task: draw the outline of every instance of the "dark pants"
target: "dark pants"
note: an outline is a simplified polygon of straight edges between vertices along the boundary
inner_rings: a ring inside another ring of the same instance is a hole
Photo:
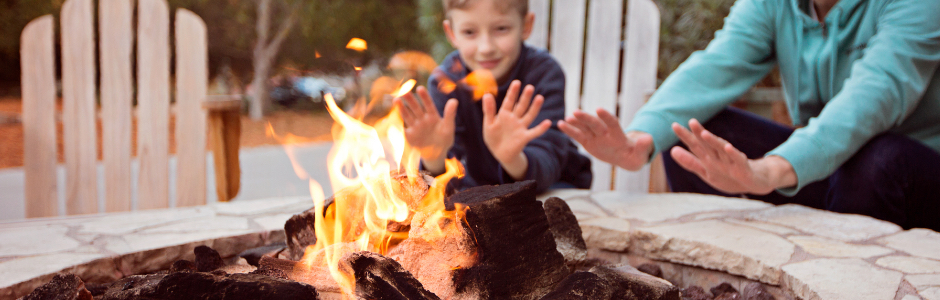
[[[775,204],[794,203],[835,212],[867,215],[895,223],[906,229],[917,227],[940,231],[940,154],[917,141],[902,135],[891,133],[884,133],[873,138],[828,178],[809,184],[791,198],[775,192],[766,195],[731,195],[717,191],[694,174],[679,166],[669,154],[669,149],[664,149],[663,159],[669,185],[673,192],[689,192],[755,199]],[[729,142],[752,159],[759,158],[785,141],[794,130],[745,111],[728,107],[703,125],[706,129]],[[679,146],[686,147],[680,141]]]

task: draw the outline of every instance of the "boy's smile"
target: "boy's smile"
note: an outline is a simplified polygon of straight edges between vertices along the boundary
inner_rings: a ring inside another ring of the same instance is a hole
[[[513,9],[506,11],[498,9],[495,4],[496,0],[477,0],[465,9],[454,9],[449,14],[449,18],[444,21],[444,28],[448,38],[470,70],[478,70],[485,69],[490,71],[500,84],[505,82],[514,64],[518,59],[522,46],[522,42],[527,38],[531,31],[534,15],[530,14],[523,18],[521,14]]]

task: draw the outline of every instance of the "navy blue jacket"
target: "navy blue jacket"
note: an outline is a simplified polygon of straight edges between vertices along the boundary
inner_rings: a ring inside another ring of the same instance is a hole
[[[528,143],[523,150],[528,160],[528,168],[525,174],[525,180],[535,180],[537,184],[537,192],[542,193],[557,183],[569,183],[556,185],[589,189],[592,178],[590,160],[579,153],[577,148],[569,138],[557,128],[557,122],[563,119],[565,114],[565,77],[560,65],[545,51],[523,46],[516,64],[510,72],[509,80],[499,86],[496,98],[497,110],[502,103],[511,82],[517,79],[524,85],[534,85],[536,95],[542,95],[545,100],[541,110],[532,124],[538,124],[547,119],[552,121],[552,127],[544,134]],[[453,98],[459,101],[455,123],[455,143],[447,155],[458,158],[465,166],[466,175],[456,188],[461,189],[482,185],[491,185],[514,182],[485,145],[483,137],[483,118],[482,101],[474,101],[472,93],[465,86],[458,84],[456,89],[446,94],[438,87],[443,78],[452,82],[460,82],[469,72],[456,51],[446,57],[442,63],[433,73],[429,80],[428,89],[439,112],[443,116],[443,108],[448,100]]]

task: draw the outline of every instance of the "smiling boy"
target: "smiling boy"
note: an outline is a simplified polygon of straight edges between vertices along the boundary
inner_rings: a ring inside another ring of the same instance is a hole
[[[430,90],[420,87],[416,90],[420,101],[410,94],[396,100],[407,128],[405,133],[407,141],[420,152],[424,168],[435,174],[444,172],[444,161],[448,156],[460,159],[467,170],[458,188],[506,183],[524,180],[536,180],[538,193],[553,188],[589,188],[592,178],[589,159],[580,154],[573,142],[553,125],[564,118],[564,74],[558,63],[546,52],[528,47],[522,43],[531,33],[534,15],[528,12],[527,0],[443,0],[446,17],[443,26],[448,39],[457,50],[447,56],[429,80]],[[497,95],[487,94],[478,102],[469,88],[441,89],[441,82],[461,82],[473,71],[489,71],[498,84]]]

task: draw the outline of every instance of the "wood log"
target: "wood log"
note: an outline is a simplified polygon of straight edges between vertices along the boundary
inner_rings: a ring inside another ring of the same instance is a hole
[[[680,300],[679,289],[667,281],[642,272],[628,265],[614,267],[612,266],[598,266],[591,269],[590,272],[595,274],[611,283],[614,288],[614,295],[621,295],[629,292],[637,297],[632,299],[667,300]]]
[[[565,201],[556,197],[551,197],[544,202],[545,213],[550,225],[550,230],[554,237],[558,252],[563,255],[568,266],[573,269],[572,266],[581,262],[587,258],[587,247],[583,239],[581,230],[577,219]]]
[[[319,299],[317,291],[310,285],[288,280],[257,274],[236,274],[228,275],[218,271],[212,273],[196,272],[189,271],[165,274],[139,275],[127,277],[111,284],[105,293],[98,298],[102,300],[129,299],[224,299],[228,300],[247,299]]]
[[[564,258],[558,251],[546,216],[541,203],[535,199],[535,181],[527,181],[495,186],[484,186],[472,188],[454,194],[447,200],[448,206],[453,207],[456,202],[469,206],[466,212],[467,234],[472,237],[476,246],[478,261],[476,265],[455,271],[454,283],[457,294],[476,293],[480,299],[538,299],[552,291],[554,286],[568,276],[570,272],[566,266]]]
[[[92,300],[92,293],[86,289],[83,281],[77,276],[73,274],[56,274],[51,281],[34,290],[26,296],[19,299],[22,300],[43,300],[47,299],[66,300]]]
[[[563,300],[592,299],[596,300],[611,299],[614,290],[610,283],[606,280],[601,278],[595,274],[588,272],[579,271],[572,274],[563,280],[554,291],[544,296],[541,300]],[[616,299],[635,299],[632,294],[622,294]]]
[[[439,300],[440,298],[424,288],[420,282],[416,279],[396,261],[372,252],[363,251],[350,254],[343,258],[342,268],[353,274],[356,280],[355,295],[361,299],[390,300]]]

